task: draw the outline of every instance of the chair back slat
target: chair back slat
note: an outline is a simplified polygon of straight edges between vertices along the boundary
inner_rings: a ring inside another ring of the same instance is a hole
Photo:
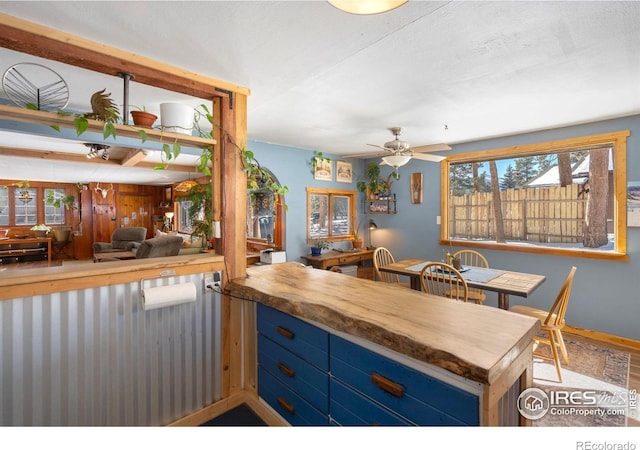
[[[477,251],[469,249],[463,249],[454,253],[453,256],[459,258],[463,267],[468,266],[478,267],[483,268],[490,268],[487,260],[482,254]],[[472,295],[475,293],[475,298],[484,299],[484,290],[479,288],[475,288],[469,287],[469,294]]]
[[[571,291],[574,277],[577,268],[573,266],[563,284],[544,322],[545,325],[554,325],[559,326],[564,324],[566,312]]]
[[[450,265],[438,262],[428,264],[422,269],[420,278],[423,291],[431,294],[463,301],[467,302],[469,289],[467,284],[460,272]]]
[[[394,258],[390,251],[384,247],[378,247],[374,252],[373,262],[376,276],[376,280],[378,280],[389,283],[399,283],[400,281],[399,275],[386,272],[381,272],[379,268],[386,265],[391,264],[395,262]]]

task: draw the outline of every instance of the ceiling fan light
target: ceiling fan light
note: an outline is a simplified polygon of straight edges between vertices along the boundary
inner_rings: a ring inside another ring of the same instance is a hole
[[[376,14],[386,12],[396,8],[407,2],[407,0],[338,0],[328,0],[329,3],[336,8],[349,13],[363,15]]]
[[[386,164],[391,166],[396,169],[408,163],[411,158],[411,156],[405,155],[389,155],[391,156],[386,156],[381,159],[386,163]]]

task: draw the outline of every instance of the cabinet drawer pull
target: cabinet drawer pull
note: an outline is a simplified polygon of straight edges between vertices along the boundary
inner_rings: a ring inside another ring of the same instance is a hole
[[[295,410],[294,406],[281,397],[277,397],[277,401],[280,406],[286,410],[289,414],[293,415],[295,411]]]
[[[371,375],[371,382],[377,386],[381,389],[399,398],[403,397],[404,393],[404,387],[376,373]]]
[[[293,332],[281,326],[277,326],[277,332],[286,338],[291,339],[291,340],[294,339],[295,335]]]
[[[278,362],[278,369],[283,373],[289,377],[292,378],[295,376],[295,371],[290,368],[283,363],[282,362]]]

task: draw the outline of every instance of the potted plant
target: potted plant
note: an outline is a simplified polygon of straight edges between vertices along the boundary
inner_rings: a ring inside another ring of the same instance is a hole
[[[34,232],[35,237],[42,238],[46,237],[46,235],[50,232],[51,232],[52,228],[44,224],[39,224],[35,226],[32,226],[30,230]]]
[[[320,238],[313,240],[311,244],[311,248],[312,256],[320,256],[321,253],[323,249],[328,249],[329,247],[329,242],[324,239]]]
[[[135,110],[130,111],[134,124],[134,125],[148,128],[152,128],[158,116],[147,111],[145,106],[139,107],[131,105]]]
[[[178,103],[160,103],[161,119],[161,125],[165,131],[191,135],[194,127],[195,111],[193,107]]]
[[[203,249],[213,238],[213,231],[212,190],[212,186],[209,182],[204,184],[198,184],[192,187],[187,194],[180,198],[191,201],[191,205],[189,209],[188,214],[192,224],[192,238],[200,235]]]
[[[77,209],[77,205],[75,203],[75,196],[71,195],[57,196],[53,190],[47,190],[45,200],[47,204],[52,205],[56,208],[59,208],[64,205],[65,209]]]
[[[380,168],[377,162],[370,162],[366,168],[364,176],[365,180],[361,180],[356,183],[357,189],[361,192],[366,192],[367,199],[375,199],[380,189],[380,182],[379,178],[380,174]]]
[[[362,248],[363,244],[363,240],[361,236],[360,235],[360,224],[355,225],[357,224],[356,223],[354,219],[353,234],[354,236],[352,241],[352,245],[353,249]]]

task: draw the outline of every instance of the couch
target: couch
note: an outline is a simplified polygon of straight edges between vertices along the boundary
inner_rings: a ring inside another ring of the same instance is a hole
[[[162,257],[178,255],[181,248],[182,248],[183,238],[179,236],[166,235],[164,236],[160,236],[149,239],[143,241],[135,251],[136,255],[136,259]]]
[[[141,244],[145,240],[147,231],[146,227],[123,227],[121,228],[117,228],[112,234],[111,241],[110,243],[102,242],[94,242],[93,247],[94,253],[116,252],[127,251],[133,251],[137,245]]]

